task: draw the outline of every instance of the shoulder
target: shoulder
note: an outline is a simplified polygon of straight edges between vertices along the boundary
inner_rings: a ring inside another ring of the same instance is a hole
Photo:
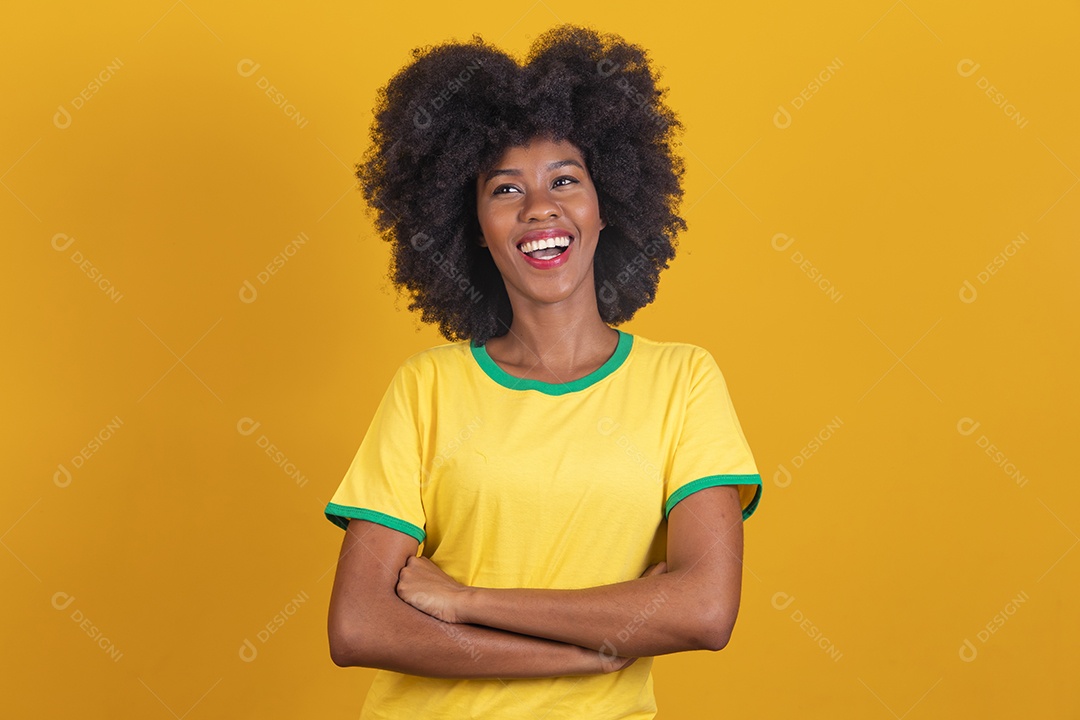
[[[468,340],[444,343],[418,351],[406,357],[402,362],[397,373],[411,375],[421,379],[432,378],[437,374],[461,367],[470,357],[472,351]]]
[[[656,340],[638,335],[634,335],[634,344],[635,362],[641,365],[640,369],[652,372],[686,374],[694,376],[700,373],[718,370],[715,360],[710,351],[703,347],[687,342]]]

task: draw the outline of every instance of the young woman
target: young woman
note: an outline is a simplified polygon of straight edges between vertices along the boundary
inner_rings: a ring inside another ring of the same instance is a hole
[[[392,279],[411,294],[410,306],[450,341],[406,358],[391,380],[349,470],[324,512],[345,534],[329,607],[329,649],[336,665],[378,667],[362,718],[653,718],[656,710],[650,673],[653,655],[725,647],[735,622],[741,592],[742,523],[758,506],[762,481],[732,406],[723,375],[708,350],[686,343],[651,340],[615,329],[654,299],[660,272],[674,256],[683,166],[672,149],[680,123],[666,105],[644,50],[615,36],[564,25],[539,36],[523,65],[478,39],[414,51],[415,60],[391,80],[380,96],[369,152],[357,173],[379,229],[392,246]]]

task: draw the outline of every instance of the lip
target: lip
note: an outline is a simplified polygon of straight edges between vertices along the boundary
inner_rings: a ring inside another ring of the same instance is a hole
[[[561,230],[553,230],[551,231],[537,231],[531,234],[533,237],[526,236],[521,242],[525,242],[529,240],[550,237],[556,237],[567,235],[570,237],[570,243],[564,251],[555,257],[546,260],[534,258],[518,251],[522,259],[534,268],[543,270],[552,269],[562,265],[566,263],[573,252],[577,245],[576,239],[571,233]]]

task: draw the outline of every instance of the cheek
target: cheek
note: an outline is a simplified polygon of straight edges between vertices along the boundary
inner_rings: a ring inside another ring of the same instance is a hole
[[[477,214],[477,226],[481,234],[489,241],[493,241],[498,233],[498,223],[496,218],[488,211],[480,209]]]
[[[498,228],[500,224],[504,224],[505,208],[501,208],[497,204],[493,203],[479,202],[477,209],[477,218],[480,225],[493,231]]]
[[[580,210],[578,216],[583,221],[592,224],[600,225],[602,222],[602,216],[599,207],[595,203]]]
[[[602,214],[600,210],[598,197],[594,189],[593,189],[590,196],[588,206],[589,204],[589,211],[590,217],[594,218],[599,222],[602,217]]]

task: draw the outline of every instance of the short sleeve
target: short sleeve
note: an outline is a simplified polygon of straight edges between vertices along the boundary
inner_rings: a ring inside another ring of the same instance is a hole
[[[422,542],[425,538],[425,516],[422,500],[420,427],[418,423],[419,415],[420,383],[416,371],[404,364],[396,372],[378,406],[367,431],[351,464],[324,512],[326,518],[343,529],[347,529],[349,519],[362,519],[383,525],[407,534]]]
[[[665,519],[675,505],[693,493],[706,488],[721,485],[738,485],[743,519],[748,519],[757,508],[762,494],[762,480],[732,404],[724,377],[709,351],[699,348],[694,357],[692,377],[684,411],[684,421],[671,465],[671,472],[666,479],[664,514]]]

